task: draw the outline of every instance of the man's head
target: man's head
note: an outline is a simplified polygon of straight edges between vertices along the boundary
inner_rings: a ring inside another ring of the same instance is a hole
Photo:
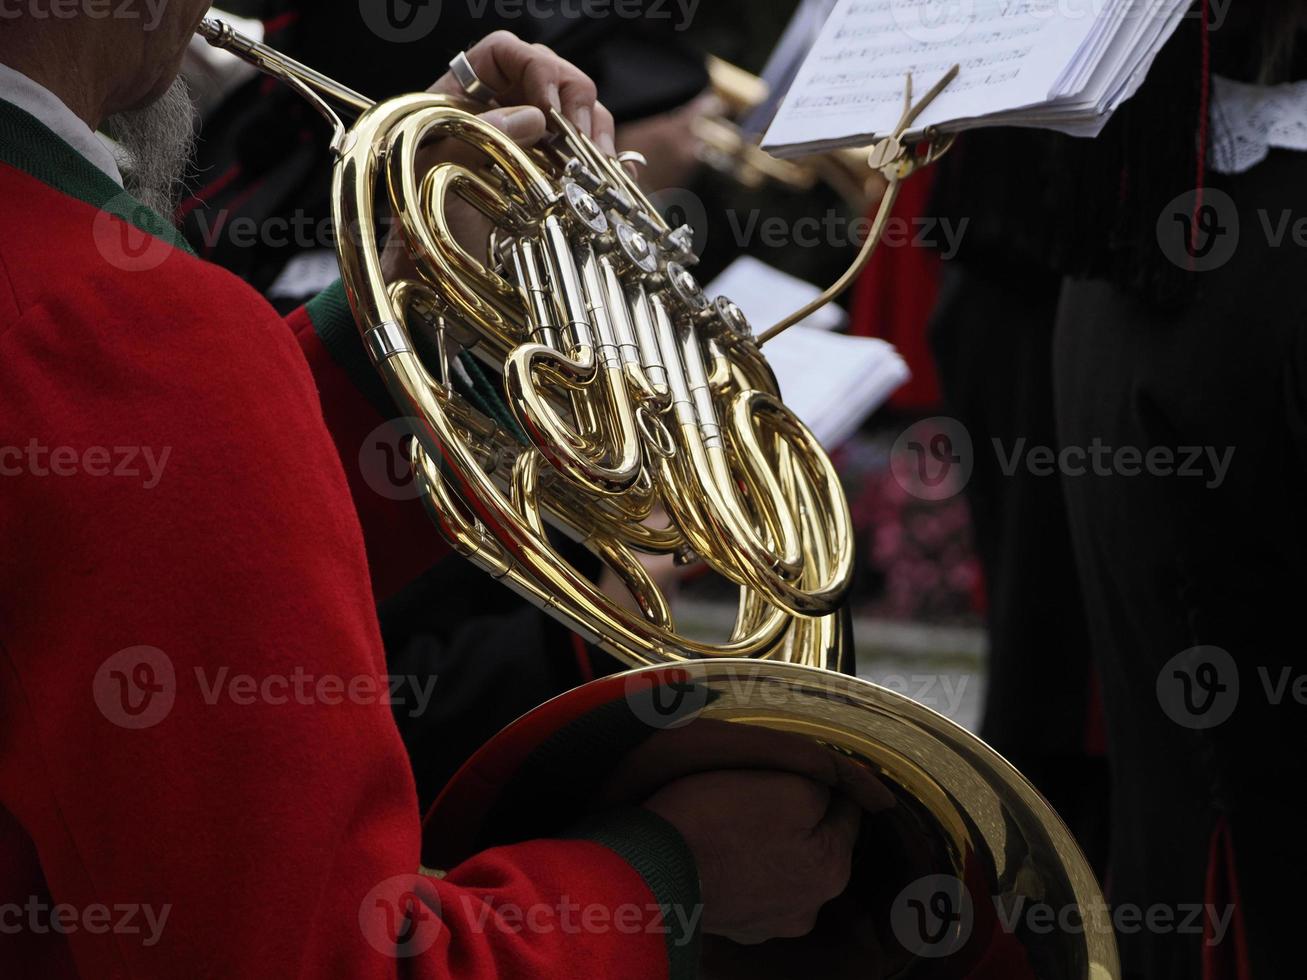
[[[7,6],[0,32],[0,62],[13,67],[51,89],[95,129],[107,115],[141,108],[164,96],[177,76],[188,43],[210,6],[210,0],[142,0],[111,4],[90,0],[53,3],[48,0],[32,0]]]
[[[167,212],[190,149],[192,126],[190,101],[177,78],[186,47],[210,5],[209,0],[139,0],[121,5],[81,0],[56,5],[44,0],[9,7],[0,32],[0,62],[30,77],[53,92],[94,129],[102,128],[123,146],[125,175],[130,189],[152,207]]]

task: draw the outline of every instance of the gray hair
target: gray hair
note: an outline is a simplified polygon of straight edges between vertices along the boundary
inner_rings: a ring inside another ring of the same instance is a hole
[[[170,219],[180,199],[188,166],[195,146],[196,134],[195,108],[185,82],[179,77],[160,99],[143,108],[116,114],[105,119],[101,130],[117,143],[117,154],[126,189],[150,208]]]

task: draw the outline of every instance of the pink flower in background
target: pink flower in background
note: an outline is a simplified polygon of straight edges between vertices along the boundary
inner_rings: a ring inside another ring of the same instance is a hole
[[[926,500],[907,492],[891,470],[891,440],[883,436],[859,436],[842,451],[839,461],[849,495],[851,510],[861,549],[860,558],[864,574],[854,598],[855,607],[863,614],[895,619],[956,624],[975,624],[981,617],[981,572],[972,541],[969,510],[964,496],[956,494],[937,500]]]

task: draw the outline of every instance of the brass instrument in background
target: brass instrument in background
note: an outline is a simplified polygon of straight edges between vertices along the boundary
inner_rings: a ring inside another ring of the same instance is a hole
[[[1094,877],[1065,826],[1025,780],[977,738],[913,701],[832,670],[842,658],[853,543],[849,511],[835,468],[814,437],[785,405],[759,346],[806,310],[755,339],[741,310],[727,299],[708,300],[689,271],[695,262],[689,230],[669,228],[626,170],[554,113],[552,142],[525,151],[456,100],[432,94],[407,95],[376,103],[211,19],[200,36],[290,84],[335,126],[333,206],[341,274],[367,352],[413,432],[410,457],[432,516],[459,553],[637,671],[593,683],[608,689],[674,677],[703,693],[706,718],[808,736],[869,768],[894,789],[933,869],[967,889],[976,922],[994,923],[990,902],[1079,907],[1085,927],[1076,935],[1013,929],[1004,937],[1032,963],[1031,977],[1107,980],[1118,976],[1114,942]],[[739,589],[738,614],[730,636],[708,641],[678,631],[669,602],[637,557],[641,553],[702,562]],[[916,112],[905,109],[903,126],[877,149],[888,182],[882,212],[857,264],[823,299],[847,285],[874,248],[899,181],[940,147],[916,156],[903,134]],[[558,553],[553,537],[562,534],[585,546],[621,579],[636,602],[636,613],[608,596]],[[386,199],[419,273],[411,279],[387,281],[382,266],[377,200]],[[484,214],[495,227],[486,255],[473,255],[455,238],[449,204],[456,197]],[[435,139],[459,140],[484,156],[485,165],[418,167],[419,148]],[[955,962],[909,949],[906,969],[915,977]],[[595,692],[587,685],[542,707],[557,715]],[[944,918],[941,935],[955,935],[963,919]],[[359,116],[346,127],[337,109]]]
[[[734,179],[747,189],[757,190],[772,184],[797,192],[806,192],[822,181],[831,186],[857,214],[866,214],[885,189],[886,181],[879,171],[868,164],[868,150],[852,148],[837,149],[792,160],[775,157],[761,148],[739,125],[741,118],[767,101],[771,93],[767,81],[720,58],[709,56],[707,62],[711,90],[724,107],[723,114],[700,116],[693,121],[693,131],[700,144],[700,157],[706,164]]]

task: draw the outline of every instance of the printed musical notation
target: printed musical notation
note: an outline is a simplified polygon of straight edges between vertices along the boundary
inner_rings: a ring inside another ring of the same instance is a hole
[[[1083,4],[1079,17],[1069,13],[1068,0],[839,0],[781,106],[763,145],[784,156],[791,150],[812,150],[869,141],[894,129],[902,109],[905,78],[911,72],[916,93],[924,92],[957,63],[961,73],[920,118],[916,127],[965,128],[969,120],[1045,105],[1055,97],[1056,83],[1073,67],[1093,36],[1098,48],[1106,34],[1103,19]],[[1103,6],[1114,7],[1119,0],[1104,0]]]

